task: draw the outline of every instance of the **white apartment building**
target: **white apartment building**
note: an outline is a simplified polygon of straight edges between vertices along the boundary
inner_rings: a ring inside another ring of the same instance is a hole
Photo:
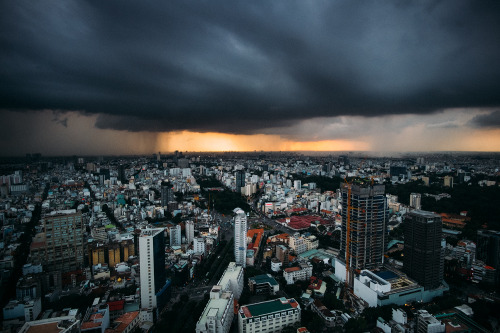
[[[289,245],[290,247],[297,255],[306,252],[308,249],[306,242],[306,241],[299,233],[295,233],[294,235],[289,238]]]
[[[192,221],[187,221],[186,224],[185,228],[186,238],[186,243],[190,245],[194,238],[194,222]]]
[[[206,248],[205,243],[205,239],[201,237],[196,237],[198,238],[194,238],[193,245],[193,250],[196,254],[197,253],[205,254]]]
[[[181,226],[179,225],[175,225],[177,226],[171,227],[169,228],[170,244],[171,248],[173,246],[181,246]]]
[[[275,332],[279,332],[285,327],[296,323],[300,323],[301,317],[301,308],[297,301],[293,298],[289,299],[283,297],[278,299],[257,303],[241,306],[238,315],[238,325],[239,333],[246,333],[257,332],[262,333]]]
[[[425,310],[418,310],[417,325],[416,333],[438,333],[445,332],[445,324],[440,321],[430,314]]]
[[[301,280],[309,280],[312,275],[312,266],[309,262],[305,262],[300,264],[299,267],[292,267],[284,269],[283,276],[288,284],[294,284],[296,281]]]
[[[210,299],[205,308],[196,325],[196,333],[228,333],[234,316],[234,299],[232,291],[224,291],[222,287],[218,285],[214,285],[210,293]]]
[[[236,264],[246,268],[246,259],[247,237],[247,218],[245,213],[241,208],[237,208],[233,211],[237,214],[234,218],[234,226],[235,230],[234,239],[234,248],[235,258]]]
[[[230,262],[228,266],[224,272],[218,283],[218,285],[222,287],[222,290],[227,291],[229,290],[233,292],[235,299],[239,299],[241,295],[243,289],[244,283],[244,272],[242,266],[237,266],[235,262]]]

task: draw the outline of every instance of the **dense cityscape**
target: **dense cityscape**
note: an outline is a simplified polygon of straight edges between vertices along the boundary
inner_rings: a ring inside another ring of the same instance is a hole
[[[492,332],[499,328],[500,308],[499,286],[500,236],[500,155],[492,153],[401,154],[394,157],[379,157],[361,153],[318,154],[273,152],[182,153],[178,151],[147,156],[111,157],[48,157],[31,153],[22,158],[2,158],[0,184],[2,330],[6,332],[320,332]]]
[[[185,0],[151,1],[120,0],[90,1],[71,0],[57,1],[9,0],[0,4],[0,333],[316,333],[323,332],[425,333],[500,332],[500,2],[471,0],[367,1],[342,0],[326,1],[280,0],[267,1]]]

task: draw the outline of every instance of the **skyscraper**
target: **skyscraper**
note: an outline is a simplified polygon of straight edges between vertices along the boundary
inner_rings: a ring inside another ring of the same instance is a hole
[[[194,238],[194,222],[192,221],[187,221],[186,224],[185,232],[186,234],[186,240],[187,244],[191,244]]]
[[[166,280],[165,261],[165,249],[164,230],[160,228],[154,229],[142,229],[139,238],[140,277],[141,301],[141,308],[146,315],[142,319],[153,322],[161,310],[168,300],[168,295],[167,290],[170,282]]]
[[[161,206],[164,207],[168,207],[168,203],[171,201],[174,201],[173,191],[172,184],[171,184],[168,182],[162,182],[161,187]]]
[[[363,183],[355,184],[344,184],[341,185],[342,205],[342,230],[341,245],[339,257],[349,262],[349,270],[375,269],[382,265],[385,246],[385,241],[386,225],[388,218],[388,211],[384,185],[371,185]],[[349,283],[352,285],[353,274],[350,274]],[[349,252],[347,256],[347,244]],[[348,227],[348,220],[351,221]],[[350,230],[348,238],[348,229]]]
[[[181,226],[179,225],[175,225],[177,226],[171,227],[169,228],[170,244],[171,248],[173,246],[181,246]]]
[[[491,266],[496,269],[496,274],[495,279],[498,284],[500,280],[500,232],[492,230],[477,230],[477,253],[476,257],[481,260],[487,265]]]
[[[125,167],[123,164],[120,164],[118,168],[118,180],[123,184],[127,183],[126,182]]]
[[[234,246],[235,260],[236,264],[246,268],[246,259],[247,237],[247,218],[245,213],[241,208],[236,208],[234,211],[236,215],[234,218],[234,226],[235,230],[234,239]]]
[[[238,191],[242,190],[240,189],[245,186],[245,171],[241,170],[237,170],[236,173],[235,177],[236,179],[236,190]]]
[[[407,215],[403,223],[405,245],[404,243],[404,249],[403,270],[407,275],[415,280],[426,289],[433,289],[439,286],[442,282],[444,270],[444,260],[443,251],[441,243],[442,239],[442,223],[441,216],[434,213],[420,210],[414,210]]]

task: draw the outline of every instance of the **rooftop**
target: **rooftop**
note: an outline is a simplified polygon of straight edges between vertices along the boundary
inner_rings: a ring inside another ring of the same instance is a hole
[[[290,272],[297,271],[298,271],[302,268],[298,267],[289,267],[291,268],[286,268],[284,271],[288,273]]]
[[[106,332],[114,332],[118,333],[120,332],[124,332],[125,330],[135,318],[139,315],[139,311],[135,311],[133,312],[129,312],[125,313],[116,319],[114,321],[115,327],[106,329]]]
[[[283,297],[281,298],[264,302],[246,305],[241,307],[240,312],[247,318],[259,316],[292,309],[299,307],[298,303],[293,298],[289,299]]]
[[[237,266],[235,262],[230,262],[228,266],[224,272],[217,285],[223,286],[224,289],[226,287],[231,280],[236,281],[237,281],[239,275],[242,274],[242,268],[241,266]]]
[[[269,274],[263,274],[254,277],[250,277],[249,280],[254,281],[254,283],[259,284],[264,283],[268,283],[271,285],[276,285],[278,284],[274,278]]]
[[[219,321],[221,319],[224,312],[224,310],[228,304],[231,300],[231,299],[224,298],[220,298],[218,299],[210,299],[198,321],[197,325],[201,325],[205,327],[208,315],[209,316],[216,316]]]

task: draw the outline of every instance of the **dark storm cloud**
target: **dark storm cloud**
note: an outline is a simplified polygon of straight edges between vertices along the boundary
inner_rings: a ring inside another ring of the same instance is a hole
[[[476,127],[483,128],[500,128],[500,110],[495,110],[497,111],[494,111],[489,114],[479,115],[474,117],[470,122],[471,125]]]
[[[264,128],[287,126],[304,119],[345,115],[377,116],[390,114],[427,113],[451,107],[480,107],[500,105],[500,42],[499,2],[490,1],[432,1],[415,2],[343,1],[230,1],[176,1],[154,2],[120,1],[51,1],[47,2],[3,1],[0,6],[0,109],[25,110],[51,109],[70,110],[99,115],[96,126],[131,131],[166,131],[173,130],[220,131],[230,133],[255,133]]]

